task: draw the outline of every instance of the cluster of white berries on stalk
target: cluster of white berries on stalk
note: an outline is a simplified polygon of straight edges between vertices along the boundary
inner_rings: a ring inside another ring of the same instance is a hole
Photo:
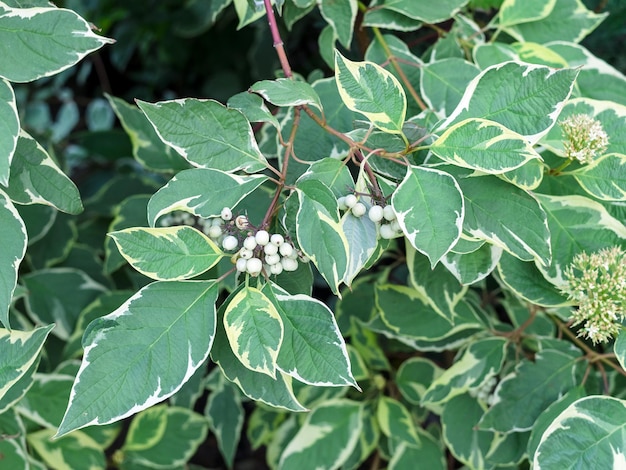
[[[196,218],[190,214],[183,212],[179,214],[168,215],[161,220],[161,226],[178,224],[196,225],[209,237],[217,243],[227,252],[235,252],[232,258],[238,272],[246,272],[253,276],[257,276],[264,270],[267,275],[278,275],[284,271],[289,272],[298,270],[298,260],[308,263],[308,258],[304,255],[288,240],[280,234],[270,234],[267,230],[257,229],[251,225],[245,215],[234,216],[230,208],[226,207],[221,210],[221,216],[207,219]]]
[[[396,238],[402,234],[401,228],[397,220],[397,217],[391,205],[384,205],[374,204],[368,208],[363,202],[360,202],[355,194],[349,194],[338,198],[338,206],[341,211],[349,211],[356,217],[361,217],[367,214],[371,221],[379,225],[379,234],[381,238],[386,239]]]

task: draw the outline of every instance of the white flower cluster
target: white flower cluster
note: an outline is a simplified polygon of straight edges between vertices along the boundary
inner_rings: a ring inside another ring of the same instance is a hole
[[[565,139],[563,143],[566,156],[568,158],[577,160],[581,164],[591,164],[595,158],[604,154],[608,147],[609,141],[608,136],[604,130],[601,122],[585,114],[576,114],[570,116],[559,123],[561,127],[563,135]]]
[[[338,206],[341,211],[349,211],[356,217],[362,217],[367,213],[369,219],[379,225],[379,234],[381,238],[386,239],[398,238],[403,233],[397,219],[397,217],[391,205],[384,206],[376,204],[372,205],[368,210],[365,204],[359,201],[356,195],[349,194],[338,198]]]

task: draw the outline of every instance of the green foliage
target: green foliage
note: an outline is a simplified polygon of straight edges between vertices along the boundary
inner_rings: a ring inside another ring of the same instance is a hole
[[[626,230],[626,77],[580,43],[611,15],[590,10],[579,0],[521,1],[509,0],[374,1],[248,0],[161,2],[148,12],[110,0],[52,6],[47,1],[3,1],[0,8],[0,267],[0,456],[10,468],[236,468],[246,447],[263,448],[269,469],[318,468],[454,468],[623,468],[624,454],[626,335],[623,331]],[[93,63],[107,92],[106,72],[137,65],[143,67],[120,97],[96,89],[86,101],[74,95],[87,86]],[[185,47],[185,41],[207,37],[246,42],[247,55],[217,45]],[[203,461],[204,447],[214,444],[223,458],[215,464]],[[187,64],[185,83],[175,89],[172,71]],[[317,54],[297,53],[299,46],[317,43]],[[104,28],[100,36],[84,17]]]

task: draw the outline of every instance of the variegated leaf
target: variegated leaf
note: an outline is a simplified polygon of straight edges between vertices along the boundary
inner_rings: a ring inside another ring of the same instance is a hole
[[[8,183],[10,166],[17,143],[20,129],[20,124],[16,104],[15,94],[11,85],[6,79],[0,79],[0,184],[6,186]]]

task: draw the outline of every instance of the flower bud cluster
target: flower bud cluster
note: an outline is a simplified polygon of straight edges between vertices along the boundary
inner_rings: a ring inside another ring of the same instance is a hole
[[[378,224],[380,237],[384,239],[391,239],[402,235],[402,231],[397,219],[397,217],[391,205],[382,205],[374,204],[368,208],[365,204],[359,201],[356,195],[349,194],[338,198],[338,206],[341,211],[349,211],[356,217],[361,217],[366,214],[372,222]]]
[[[572,326],[583,325],[578,332],[578,336],[584,336],[594,343],[607,342],[619,333],[622,327],[621,323],[626,317],[626,251],[620,247],[614,246],[591,254],[581,253],[575,256],[572,262],[564,271],[566,283],[560,290],[578,305],[578,309],[573,312],[572,316],[573,322]]]
[[[608,136],[599,121],[585,114],[577,114],[572,115],[560,122],[560,126],[565,139],[563,143],[566,157],[571,159],[576,160],[582,164],[588,164],[592,162],[596,156],[601,156],[606,150],[609,143]]]
[[[493,405],[494,398],[495,396],[493,392],[496,385],[498,381],[495,376],[490,378],[481,384],[478,388],[470,390],[469,394],[480,401],[489,405]]]

